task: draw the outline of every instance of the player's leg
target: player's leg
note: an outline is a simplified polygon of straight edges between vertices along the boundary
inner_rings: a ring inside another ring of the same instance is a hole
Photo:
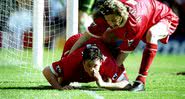
[[[122,52],[121,53],[117,55],[118,56],[114,58],[118,58],[116,60],[116,62],[118,65],[120,69],[121,67],[122,73],[121,77],[125,78],[123,79],[129,81],[128,74],[127,76],[125,65],[124,67],[123,63],[129,54],[130,53],[126,53]],[[130,82],[129,84],[127,84],[123,90],[130,90],[132,86],[131,86]]]
[[[148,71],[156,55],[158,46],[158,40],[162,39],[167,37],[169,32],[168,31],[168,24],[164,23],[166,22],[161,21],[159,22],[153,26],[147,31],[146,38],[146,44],[145,48],[143,52],[142,61],[141,61],[139,73],[137,79],[136,77],[136,81],[134,83],[132,91],[142,91],[144,90],[144,86],[146,81],[146,78],[148,74]]]

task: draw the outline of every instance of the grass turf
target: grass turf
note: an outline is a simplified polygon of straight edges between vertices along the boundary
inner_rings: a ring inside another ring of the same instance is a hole
[[[149,76],[147,77],[146,90],[147,91],[141,92],[116,91],[104,90],[106,89],[97,88],[95,82],[89,83],[80,83],[83,85],[79,89],[69,90],[58,90],[52,89],[42,75],[41,71],[33,68],[30,64],[24,67],[20,66],[8,65],[0,65],[0,99],[15,99],[26,98],[30,99],[34,98],[41,99],[68,99],[104,99],[120,99],[124,98],[131,99],[139,99],[143,98],[150,99],[185,99],[185,75],[182,74],[185,72],[185,55],[163,55],[157,54],[157,55],[153,63],[149,72]],[[134,80],[137,75],[141,59],[141,53],[136,53],[130,55],[126,60],[125,65],[129,78],[131,82]],[[1,59],[3,59],[3,54],[1,53]]]

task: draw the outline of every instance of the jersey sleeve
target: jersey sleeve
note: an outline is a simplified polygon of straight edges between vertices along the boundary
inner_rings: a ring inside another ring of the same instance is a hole
[[[98,38],[102,36],[105,31],[106,31],[109,26],[103,16],[104,15],[96,14],[94,16],[94,22],[88,27],[89,33],[91,36]]]
[[[62,77],[63,76],[63,72],[61,64],[61,61],[56,61],[55,63],[54,61],[50,67],[51,72],[55,75],[58,76]]]
[[[114,82],[125,80],[127,79],[124,74],[125,70],[123,69],[125,68],[119,67],[118,66],[114,60],[113,58],[107,58],[103,63],[100,69],[100,74],[104,77],[112,78],[110,79]]]

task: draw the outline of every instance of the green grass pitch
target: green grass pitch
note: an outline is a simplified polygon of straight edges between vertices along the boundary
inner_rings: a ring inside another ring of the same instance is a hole
[[[97,88],[95,82],[89,83],[82,83],[80,89],[68,90],[58,90],[52,89],[42,75],[41,71],[38,70],[29,65],[25,67],[11,65],[5,66],[0,64],[0,99],[125,99],[123,98],[130,99],[185,99],[185,75],[182,74],[185,72],[185,55],[163,55],[157,54],[157,55],[152,65],[147,78],[146,91],[142,92],[115,91],[105,90],[106,89]],[[126,60],[125,64],[130,81],[131,83],[137,75],[141,59],[141,53],[132,53]],[[0,59],[3,59],[3,55],[4,54],[0,53]]]

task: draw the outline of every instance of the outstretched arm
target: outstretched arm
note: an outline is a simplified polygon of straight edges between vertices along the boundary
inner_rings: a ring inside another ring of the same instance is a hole
[[[46,67],[43,71],[43,74],[47,80],[51,85],[51,86],[56,89],[60,89],[63,87],[61,86],[60,85],[58,81],[58,78],[52,73],[49,67],[50,66]]]
[[[130,83],[126,80],[125,80],[118,82],[113,82],[115,83],[109,82],[104,82],[102,79],[101,74],[100,76],[99,72],[95,72],[97,73],[94,73],[94,77],[95,75],[97,85],[100,87],[108,89],[123,89]]]
[[[116,61],[119,67],[121,64],[123,64],[123,63],[129,54],[129,53],[120,52],[117,57]]]
[[[61,78],[62,79],[61,77],[59,81],[58,78],[58,77],[53,74],[50,69],[49,66],[47,67],[45,67],[44,71],[43,69],[43,74],[47,80],[51,85],[53,88],[62,90],[67,89],[73,89],[72,86],[67,85],[65,86],[61,86],[62,82]]]
[[[71,49],[69,53],[70,54],[75,50],[82,46],[82,44],[91,38],[91,37],[86,31],[83,35],[83,36],[80,37],[75,43]]]

